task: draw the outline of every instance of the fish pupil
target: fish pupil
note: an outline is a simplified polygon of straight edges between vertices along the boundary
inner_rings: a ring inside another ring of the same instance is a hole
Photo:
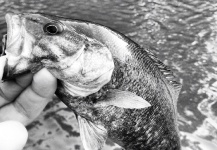
[[[50,34],[50,35],[54,35],[60,33],[62,31],[60,26],[57,24],[53,23],[49,23],[45,25],[44,28],[44,32]]]
[[[52,34],[56,34],[58,31],[57,27],[55,26],[51,25],[46,27],[46,31]]]

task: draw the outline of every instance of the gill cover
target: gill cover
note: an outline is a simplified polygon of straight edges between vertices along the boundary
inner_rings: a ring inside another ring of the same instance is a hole
[[[111,79],[112,74],[114,69],[114,64],[112,56],[110,52],[107,47],[106,47],[97,41],[90,39],[89,40],[86,36],[87,41],[86,42],[83,46],[77,53],[70,57],[66,58],[67,60],[70,59],[69,61],[61,61],[61,66],[67,66],[63,69],[57,71],[61,71],[63,76],[61,77],[63,80],[62,82],[63,86],[68,93],[73,96],[77,96],[84,97],[96,92],[100,90],[101,87],[108,83]],[[51,72],[53,71],[52,69]]]

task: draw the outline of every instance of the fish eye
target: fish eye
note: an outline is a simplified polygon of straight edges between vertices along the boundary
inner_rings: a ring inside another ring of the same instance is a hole
[[[45,25],[43,29],[45,33],[49,34],[50,35],[54,35],[62,32],[63,30],[63,26],[61,24],[57,23],[56,23],[52,22],[54,23],[49,23]]]

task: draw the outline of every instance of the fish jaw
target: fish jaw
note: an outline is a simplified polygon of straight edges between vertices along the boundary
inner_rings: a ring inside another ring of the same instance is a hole
[[[32,58],[32,54],[31,54],[33,47],[33,46],[36,41],[34,36],[27,32],[26,27],[26,19],[24,14],[17,14],[8,13],[5,17],[7,25],[7,39],[5,35],[3,41],[5,41],[5,49],[3,49],[7,59],[4,71],[3,80],[7,80],[28,72],[32,67],[30,62]]]
[[[4,69],[3,80],[5,80],[13,77],[16,73],[15,69],[17,66],[20,70],[24,70],[20,68],[22,68],[24,67],[20,66],[20,58],[19,56],[21,52],[22,48],[22,39],[21,24],[21,20],[19,16],[18,15],[14,15],[10,13],[7,13],[5,17],[7,25],[7,33],[3,38],[4,45],[6,45],[3,50],[6,55],[6,63]]]
[[[5,17],[7,25],[7,35],[6,48],[6,52],[9,53],[13,53],[13,55],[19,55],[21,48],[20,50],[21,44],[21,39],[22,41],[21,35],[22,37],[21,28],[21,20],[19,16],[18,15],[14,15],[10,13],[7,13]]]

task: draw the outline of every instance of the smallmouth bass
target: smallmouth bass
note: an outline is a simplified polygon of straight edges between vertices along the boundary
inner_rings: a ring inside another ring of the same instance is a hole
[[[177,125],[177,115],[176,105],[181,86],[176,80],[171,71],[158,59],[151,53],[120,33],[109,28],[98,24],[80,20],[67,19],[62,17],[40,14],[6,14],[6,20],[8,27],[7,36],[3,36],[6,42],[2,49],[6,52],[7,62],[5,66],[4,80],[8,80],[15,77],[30,71],[34,73],[45,67],[58,79],[58,86],[56,94],[76,115],[79,124],[81,137],[85,150],[97,150],[102,148],[107,138],[109,138],[127,150],[180,150],[180,143]]]

